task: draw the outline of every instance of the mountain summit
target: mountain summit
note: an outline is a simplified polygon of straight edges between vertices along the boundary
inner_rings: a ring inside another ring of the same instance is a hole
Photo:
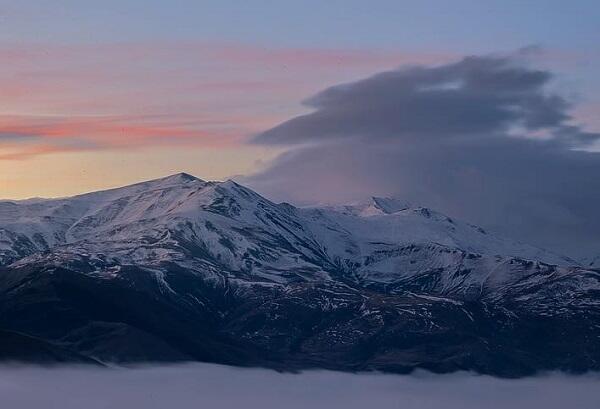
[[[273,202],[232,181],[208,182],[183,173],[129,186],[60,199],[0,202],[0,334],[11,334],[9,339],[34,338],[29,356],[20,350],[19,359],[28,356],[34,361],[44,354],[38,349],[63,351],[58,355],[96,362],[132,362],[198,360],[241,365],[258,365],[282,368],[321,367],[339,369],[375,369],[402,372],[419,367],[437,371],[468,370],[512,376],[550,369],[578,370],[599,369],[600,271],[585,269],[566,257],[500,237],[432,210],[395,199],[375,197],[363,204],[305,209]]]

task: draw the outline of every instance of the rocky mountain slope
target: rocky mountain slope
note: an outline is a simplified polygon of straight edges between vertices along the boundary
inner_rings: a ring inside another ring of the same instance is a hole
[[[566,257],[497,236],[423,207],[415,207],[394,199],[374,198],[364,203],[345,207],[303,208],[274,203],[235,182],[206,182],[184,173],[126,187],[61,199],[0,202],[0,330],[0,338],[28,337],[31,361],[39,355],[39,345],[56,348],[55,356],[93,362],[133,362],[198,360],[239,365],[256,365],[286,369],[317,367],[348,370],[381,370],[403,372],[420,367],[435,371],[472,370],[511,377],[551,369],[578,371],[600,368],[600,271],[594,266],[583,267]],[[26,359],[23,347],[13,359]]]
[[[594,268],[600,268],[600,256],[597,257],[591,258],[590,258],[584,261],[583,265]]]

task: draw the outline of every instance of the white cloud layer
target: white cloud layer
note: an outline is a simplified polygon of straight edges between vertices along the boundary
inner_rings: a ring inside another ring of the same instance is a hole
[[[13,409],[53,408],[68,409],[122,409],[251,408],[272,408],[301,409],[338,408],[469,409],[473,408],[550,409],[568,408],[595,409],[600,401],[599,375],[590,375],[577,377],[555,374],[541,377],[516,380],[508,380],[467,374],[445,375],[417,374],[410,376],[371,374],[353,374],[322,371],[311,371],[298,374],[285,374],[259,369],[241,369],[205,364],[192,364],[180,366],[152,367],[129,369],[103,369],[74,367],[50,368],[6,366],[0,369],[0,387],[1,407]]]

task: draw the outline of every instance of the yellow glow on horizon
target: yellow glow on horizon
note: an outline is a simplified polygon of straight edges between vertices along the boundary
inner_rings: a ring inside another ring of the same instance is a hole
[[[219,180],[238,175],[251,173],[259,169],[263,163],[274,158],[280,152],[272,149],[248,146],[222,149],[187,147],[157,147],[125,152],[109,151],[58,153],[39,156],[23,160],[0,160],[0,199],[22,199],[34,197],[58,197],[67,196],[121,186],[185,171],[204,180]]]

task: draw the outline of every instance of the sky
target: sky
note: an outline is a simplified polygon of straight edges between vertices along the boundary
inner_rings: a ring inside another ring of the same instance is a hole
[[[594,209],[599,206],[600,96],[600,24],[600,8],[596,1],[369,1],[111,1],[33,1],[0,3],[0,198],[57,197],[122,185],[184,171],[205,179],[237,178],[271,198],[302,204],[351,201],[370,195],[401,196],[537,244],[572,253],[592,253],[600,247],[600,225]]]

